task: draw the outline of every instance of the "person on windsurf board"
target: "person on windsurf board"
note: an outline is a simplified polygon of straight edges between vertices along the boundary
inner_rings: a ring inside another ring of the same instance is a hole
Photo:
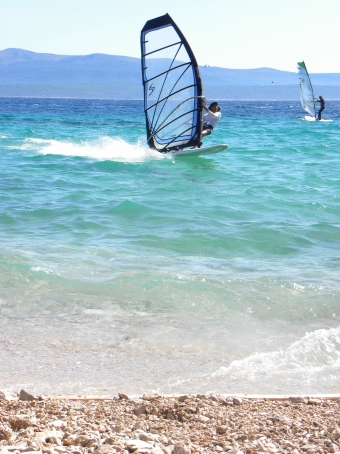
[[[322,112],[325,108],[325,101],[322,96],[319,96],[319,99],[314,99],[314,102],[316,102],[320,103],[320,108],[318,112],[318,116],[317,116],[316,120],[320,121],[321,119],[321,114]]]
[[[203,107],[206,112],[204,113],[203,118],[203,123],[202,127],[201,140],[199,146],[201,148],[203,136],[204,137],[210,135],[213,131],[221,117],[220,107],[217,102],[213,102],[209,105],[209,109],[208,107],[204,105]],[[196,145],[195,147],[192,147],[192,149],[196,149]]]
[[[204,110],[206,111],[203,116],[203,120],[202,137],[204,137],[211,134],[213,130],[216,126],[221,117],[220,107],[217,102],[214,102],[210,104],[209,108],[205,106],[204,105]]]

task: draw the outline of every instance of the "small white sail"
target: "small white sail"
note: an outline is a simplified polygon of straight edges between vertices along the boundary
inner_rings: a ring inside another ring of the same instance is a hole
[[[298,62],[297,65],[299,75],[300,83],[299,81],[300,90],[301,104],[304,110],[310,115],[316,119],[316,112],[315,103],[314,98],[315,100],[313,89],[311,82],[305,63],[304,62]]]

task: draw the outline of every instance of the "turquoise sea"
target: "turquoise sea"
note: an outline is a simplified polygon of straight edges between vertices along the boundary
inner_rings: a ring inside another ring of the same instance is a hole
[[[164,393],[188,393],[311,394],[339,392],[340,366],[340,101],[328,101],[323,116],[333,122],[306,122],[299,102],[221,101],[222,121],[204,144],[229,143],[227,151],[204,157],[169,157],[146,148],[143,101],[0,98],[0,388],[13,391],[26,390],[57,395],[111,395],[121,392],[137,394],[152,390]]]

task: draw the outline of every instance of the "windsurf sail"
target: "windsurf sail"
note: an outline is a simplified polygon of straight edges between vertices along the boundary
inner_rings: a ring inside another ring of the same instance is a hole
[[[180,148],[197,146],[200,141],[202,126],[204,97],[201,79],[197,63],[193,53],[183,34],[169,15],[165,15],[149,20],[142,29],[141,35],[142,76],[144,91],[144,108],[146,121],[147,139],[149,147],[164,152]]]
[[[313,89],[309,75],[306,66],[304,62],[298,62],[297,64],[300,82],[299,81],[300,90],[301,104],[304,110],[316,119],[316,110],[315,103],[314,98],[315,100]]]

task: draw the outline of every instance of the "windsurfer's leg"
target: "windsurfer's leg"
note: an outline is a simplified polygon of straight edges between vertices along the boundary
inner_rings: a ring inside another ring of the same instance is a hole
[[[203,141],[203,138],[211,134],[211,129],[203,129],[201,135],[200,141],[198,145],[198,149],[199,148],[203,145],[202,139]],[[193,147],[191,148],[194,149],[197,147],[197,146]]]
[[[198,147],[199,149],[203,144],[202,139],[202,135],[201,138],[201,139],[198,145],[196,146],[191,147],[191,149],[194,149]]]
[[[322,112],[324,109],[325,108],[321,108],[319,111],[318,116],[318,120],[321,120],[321,116]]]
[[[213,129],[211,125],[206,126],[204,125],[203,124],[203,129],[201,134],[201,138],[207,136],[211,134]]]

